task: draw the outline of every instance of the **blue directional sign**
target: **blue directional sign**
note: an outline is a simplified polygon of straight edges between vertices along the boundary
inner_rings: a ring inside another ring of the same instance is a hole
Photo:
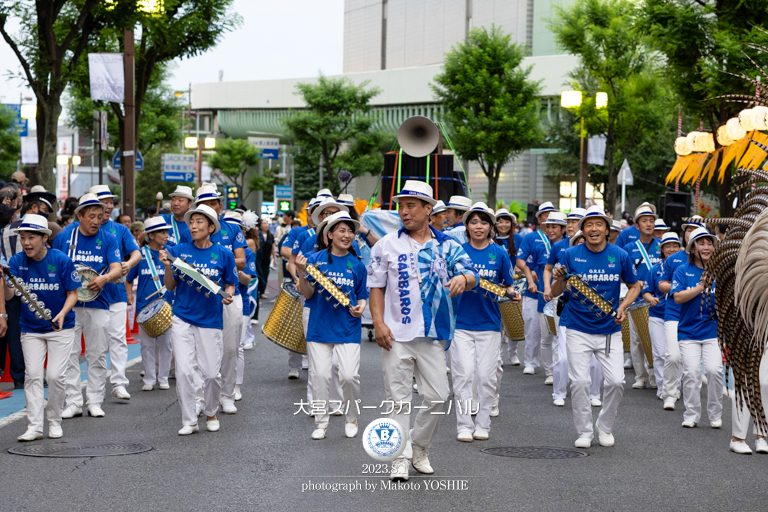
[[[117,170],[121,170],[121,156],[122,150],[118,149],[113,157],[112,161],[112,165],[113,169]],[[144,170],[144,160],[142,155],[138,149],[136,153],[135,168],[136,171],[140,171]]]
[[[196,176],[195,167],[195,158],[194,154],[162,154],[161,159],[162,172],[164,181],[189,182],[194,181]]]
[[[21,118],[21,104],[3,104],[2,106],[6,109],[10,111],[13,117],[12,124],[13,122],[13,128],[17,132],[19,136],[24,137],[28,136],[28,119]]]
[[[279,155],[279,149],[277,148],[263,148],[261,151],[261,158],[266,159],[273,160],[277,160]]]

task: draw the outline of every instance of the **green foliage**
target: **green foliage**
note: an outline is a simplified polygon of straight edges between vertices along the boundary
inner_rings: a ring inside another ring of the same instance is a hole
[[[525,55],[525,50],[522,46],[511,43],[511,37],[493,25],[489,32],[485,27],[473,29],[464,43],[460,43],[446,55],[443,72],[434,78],[435,84],[431,86],[437,98],[444,106],[451,139],[459,156],[464,159],[478,162],[489,181],[488,202],[493,205],[496,200],[496,188],[502,167],[513,158],[540,141],[543,136],[539,116],[539,102],[537,98],[540,88],[539,83],[528,80],[532,68],[522,69],[520,65]]]
[[[295,113],[284,121],[289,136],[301,149],[296,161],[296,176],[297,188],[314,180],[313,193],[317,190],[320,161],[322,156],[324,173],[324,187],[330,188],[334,194],[338,194],[340,187],[336,177],[339,170],[346,169],[354,176],[359,176],[367,172],[379,172],[383,165],[383,158],[379,150],[386,138],[383,134],[374,130],[370,102],[380,92],[377,88],[366,89],[367,82],[355,86],[348,78],[332,79],[320,76],[316,84],[301,83],[296,86],[306,105],[306,109]]]
[[[548,155],[548,162],[555,173],[578,174],[579,137],[581,130],[580,118],[584,118],[586,135],[603,133],[606,137],[606,167],[590,166],[590,179],[604,194],[606,209],[613,212],[617,201],[617,176],[622,161],[627,158],[635,176],[643,176],[646,181],[635,179],[635,186],[651,197],[658,191],[668,168],[664,169],[668,162],[673,162],[674,155],[664,148],[665,141],[670,148],[674,138],[671,130],[674,126],[675,98],[668,85],[661,78],[661,64],[654,59],[646,38],[635,29],[639,12],[633,3],[616,0],[578,0],[568,8],[556,7],[556,16],[549,26],[562,49],[579,57],[579,67],[570,74],[573,89],[582,91],[583,104],[563,117],[570,130],[554,125],[549,140],[564,150],[564,154]],[[596,92],[607,92],[608,106],[597,110],[595,103]],[[651,159],[644,153],[649,150],[660,150],[662,157]]]
[[[241,203],[255,190],[265,191],[265,196],[272,194],[275,179],[271,170],[267,169],[260,176],[256,171],[249,173],[259,162],[259,150],[253,145],[242,139],[217,139],[216,152],[208,160],[208,164],[214,169],[218,169],[222,176],[229,180],[233,184],[239,186],[241,191]]]
[[[0,105],[0,180],[9,181],[12,173],[16,171],[16,164],[20,157],[20,139],[18,134],[13,127],[14,114],[10,110],[6,110],[4,106]]]

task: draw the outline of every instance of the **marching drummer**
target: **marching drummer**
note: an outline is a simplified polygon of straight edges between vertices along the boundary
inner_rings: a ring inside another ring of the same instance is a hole
[[[591,409],[588,393],[590,383],[589,366],[592,355],[596,356],[604,371],[604,395],[603,406],[594,427],[598,434],[599,443],[603,446],[613,446],[615,441],[612,433],[618,407],[622,397],[624,376],[621,325],[625,317],[625,310],[636,298],[641,290],[634,267],[627,253],[614,245],[606,243],[612,221],[598,205],[589,208],[578,224],[586,243],[568,249],[565,254],[564,265],[556,268],[553,274],[552,296],[561,295],[566,289],[566,271],[578,276],[599,295],[603,295],[605,300],[618,305],[615,309],[615,317],[603,314],[599,317],[589,307],[588,301],[582,303],[576,289],[571,286],[570,293],[566,340],[574,422],[579,437],[574,444],[579,448],[590,448],[594,435]],[[623,280],[629,287],[624,301],[620,303],[620,285]]]
[[[126,278],[126,290],[129,295],[133,295],[133,283],[138,277],[136,307],[140,317],[143,310],[149,305],[158,300],[168,300],[173,303],[172,293],[167,293],[163,286],[165,270],[165,266],[160,262],[160,251],[168,249],[169,232],[171,228],[162,216],[147,219],[144,223],[145,244],[142,250],[143,257],[139,265],[131,269]],[[169,385],[168,381],[170,369],[172,352],[171,347],[171,331],[169,330],[156,337],[151,337],[140,322],[139,329],[141,341],[141,355],[144,368],[143,384],[142,391],[152,391],[157,384],[161,390],[169,390]]]
[[[169,194],[171,198],[171,214],[162,214],[161,216],[170,227],[170,229],[167,245],[172,246],[181,243],[191,241],[189,229],[184,220],[185,213],[194,205],[194,198],[191,187],[178,185],[174,191]]]
[[[696,427],[701,418],[701,388],[702,364],[708,381],[707,390],[707,413],[711,428],[720,428],[722,424],[722,356],[717,339],[717,330],[718,320],[713,314],[715,306],[714,289],[707,301],[701,298],[705,289],[701,281],[704,268],[714,251],[716,237],[708,232],[706,228],[699,228],[692,232],[687,245],[688,253],[688,263],[677,267],[672,282],[671,296],[680,307],[680,316],[678,328],[678,337],[683,367],[682,387],[685,409],[682,426],[688,428]]]
[[[643,299],[650,304],[649,313],[649,331],[652,343],[653,363],[653,369],[657,383],[662,383],[665,361],[666,342],[664,321],[666,308],[668,303],[667,294],[660,292],[659,283],[665,272],[664,266],[667,259],[680,250],[680,241],[676,233],[664,233],[660,243],[662,261],[653,266],[651,270],[647,273],[643,290]],[[663,386],[659,385],[656,394],[657,398],[662,399]]]
[[[498,368],[501,340],[501,316],[498,301],[478,287],[475,293],[465,293],[458,297],[457,316],[453,341],[450,346],[451,374],[456,405],[457,429],[457,441],[489,440],[491,423],[490,414],[496,395],[499,375]],[[495,213],[484,202],[477,202],[463,216],[462,222],[466,227],[469,242],[461,245],[471,259],[478,274],[487,281],[505,286],[508,292],[521,299],[513,289],[514,271],[510,258],[502,246],[492,243],[492,230],[495,220]],[[476,378],[479,407],[476,411],[472,411],[473,382]],[[471,414],[476,412],[474,423]]]
[[[204,409],[207,419],[207,431],[217,432],[220,427],[218,415],[221,389],[221,372],[223,349],[223,329],[224,307],[232,304],[235,286],[238,282],[233,253],[221,245],[211,242],[210,237],[221,230],[217,212],[205,205],[199,205],[194,209],[188,211],[185,216],[193,242],[183,243],[160,252],[160,260],[165,267],[164,284],[169,291],[177,290],[173,306],[172,339],[173,352],[176,362],[176,387],[182,413],[183,427],[178,431],[179,435],[188,435],[198,432],[195,395],[194,368],[196,362],[203,379]],[[221,299],[218,295],[207,296],[204,289],[198,292],[197,285],[175,277],[171,265],[176,258],[183,258],[187,263],[191,263],[209,279],[221,283],[230,298]]]
[[[343,393],[338,408],[346,411],[345,436],[351,438],[358,432],[356,403],[360,396],[360,383],[359,370],[360,358],[361,318],[367,302],[367,272],[364,265],[351,250],[353,239],[360,224],[343,211],[339,211],[329,217],[322,223],[318,234],[319,250],[307,257],[303,254],[297,254],[296,262],[299,273],[299,289],[306,299],[310,309],[309,321],[306,338],[310,365],[310,379],[314,402],[329,405],[322,408],[323,412],[315,414],[315,429],[312,434],[312,439],[319,440],[325,438],[329,420],[329,409],[334,409],[334,400],[329,400],[333,359],[338,360],[338,377]],[[348,309],[339,308],[333,299],[329,303],[321,294],[322,288],[316,285],[315,279],[306,272],[307,265],[312,265],[327,275],[341,292],[349,296],[350,302]]]
[[[497,244],[502,245],[508,255],[513,266],[516,262],[517,251],[523,239],[522,235],[514,232],[514,227],[517,222],[517,218],[506,209],[500,209],[495,212],[496,222],[494,229],[496,233],[495,239]],[[519,366],[520,362],[517,352],[518,344],[517,340],[512,340],[504,333],[507,339],[508,354],[511,361],[512,366]],[[497,389],[497,396],[501,382],[498,378]],[[501,374],[502,370],[498,373]]]
[[[532,245],[528,258],[531,262],[523,268],[529,285],[534,282],[532,271],[535,271],[537,276],[541,276],[539,283],[546,293],[548,285],[544,271],[554,244],[562,241],[567,225],[566,215],[558,211],[552,211],[541,224],[544,235],[542,239],[543,243]],[[547,322],[544,312],[544,308],[548,300],[552,300],[550,295],[547,301],[544,294],[538,293],[537,298],[537,309],[540,334],[540,352],[545,374],[545,385],[553,385],[553,362],[553,344],[557,341],[547,326]]]
[[[107,297],[102,292],[105,285],[109,282],[117,281],[122,275],[120,251],[116,239],[101,229],[105,206],[94,194],[89,193],[82,196],[75,211],[78,221],[70,231],[60,233],[54,240],[54,248],[64,252],[76,265],[83,265],[98,275],[88,282],[86,289],[91,296],[99,295],[87,302],[77,302],[74,308],[76,318],[74,335],[75,341],[84,336],[86,352],[85,356],[88,373],[86,391],[88,414],[93,417],[103,417],[105,414],[101,406],[105,397],[108,347],[110,317]],[[66,419],[83,413],[83,397],[80,384],[80,345],[73,342],[66,371],[66,406],[62,413],[62,418]]]
[[[61,251],[45,248],[51,232],[46,217],[27,213],[15,231],[25,252],[13,255],[9,263],[10,274],[22,280],[24,284],[43,304],[56,327],[44,318],[40,318],[27,307],[21,307],[21,340],[25,364],[25,376],[24,387],[28,424],[27,432],[18,437],[18,441],[30,441],[43,438],[44,408],[44,376],[47,356],[48,401],[45,407],[49,426],[48,438],[62,438],[61,416],[65,395],[65,373],[74,341],[75,314],[72,309],[77,300],[77,290],[82,284],[72,261]],[[14,289],[7,283],[4,288],[6,301],[13,296]]]
[[[645,203],[636,209],[634,217],[634,224],[639,233],[638,238],[624,245],[623,249],[628,253],[634,264],[639,280],[644,282],[648,280],[648,275],[654,265],[661,261],[661,252],[658,241],[653,237],[656,218],[655,210]],[[635,381],[632,386],[633,389],[642,389],[646,387],[658,387],[654,376],[649,374],[648,367],[642,347],[638,327],[630,314],[629,318],[630,336],[630,352],[635,374]]]

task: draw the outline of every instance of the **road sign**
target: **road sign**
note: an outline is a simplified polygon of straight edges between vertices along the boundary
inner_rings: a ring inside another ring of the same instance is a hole
[[[621,166],[617,179],[617,184],[622,185],[633,186],[634,182],[632,173],[629,165],[627,159],[625,159]]]
[[[261,158],[271,160],[277,160],[279,155],[279,149],[275,148],[274,149],[270,148],[265,148],[261,150]]]
[[[195,158],[194,154],[161,154],[161,165],[163,177],[163,181],[191,182],[195,180],[196,175],[195,168]]]
[[[121,169],[121,156],[122,150],[118,149],[113,157],[112,161],[112,165],[113,169],[117,170]],[[142,155],[138,149],[136,153],[135,168],[136,171],[140,171],[144,170],[144,160]]]
[[[247,142],[261,149],[279,149],[280,142],[278,138],[249,137]]]
[[[274,185],[274,198],[276,202],[280,199],[292,199],[292,189],[291,185]]]
[[[12,116],[12,123],[13,127],[20,137],[28,137],[28,119],[21,118],[21,104],[3,104],[4,107],[11,112]]]

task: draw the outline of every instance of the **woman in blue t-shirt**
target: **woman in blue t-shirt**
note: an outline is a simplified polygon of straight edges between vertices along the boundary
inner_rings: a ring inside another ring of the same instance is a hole
[[[513,264],[516,262],[517,251],[523,238],[520,234],[514,232],[514,228],[517,223],[517,218],[506,209],[500,209],[495,212],[495,223],[494,230],[496,234],[495,239],[496,243],[504,248]],[[502,336],[506,337],[507,343],[508,353],[512,366],[520,366],[520,360],[517,354],[518,344],[518,340],[512,340],[502,330]],[[495,405],[493,416],[497,415]]]
[[[45,361],[47,356],[48,403],[45,409],[49,424],[48,438],[62,438],[61,415],[65,398],[65,372],[74,342],[75,313],[71,310],[77,301],[77,290],[82,284],[72,261],[62,252],[55,249],[46,249],[46,243],[51,233],[46,217],[27,213],[15,231],[24,252],[14,254],[9,263],[9,271],[15,277],[21,279],[30,292],[35,294],[50,312],[55,329],[51,322],[39,317],[27,307],[22,307],[20,320],[21,338],[25,367],[24,389],[28,422],[27,432],[18,437],[18,441],[31,441],[43,438]],[[5,284],[5,299],[10,300],[14,293],[14,288]]]
[[[722,424],[722,357],[717,338],[717,320],[714,314],[714,289],[708,296],[706,301],[701,300],[705,289],[701,281],[703,270],[714,251],[716,237],[708,232],[706,228],[697,228],[691,235],[688,244],[689,259],[687,264],[682,265],[675,271],[672,283],[671,293],[675,302],[680,305],[680,317],[678,327],[678,337],[683,367],[682,387],[685,409],[682,427],[695,428],[701,418],[701,398],[700,394],[702,362],[708,380],[707,391],[707,411],[711,428],[720,428]]]
[[[198,432],[194,379],[196,362],[203,379],[204,406],[203,411],[207,416],[207,431],[218,431],[220,426],[217,414],[220,404],[221,378],[220,374],[223,352],[223,306],[233,303],[237,274],[233,252],[219,244],[212,243],[210,237],[221,230],[216,212],[207,205],[199,205],[185,214],[185,222],[189,226],[192,242],[180,244],[160,253],[161,262],[165,265],[164,283],[169,291],[177,290],[173,306],[172,343],[176,367],[177,392],[182,413],[183,426],[178,435],[187,435]],[[197,290],[198,284],[187,284],[190,278],[177,280],[171,264],[179,257],[195,266],[200,273],[223,287],[229,298],[222,299],[216,295]]]
[[[318,234],[318,251],[307,257],[301,253],[297,255],[296,262],[299,278],[299,290],[305,298],[310,310],[306,339],[313,403],[318,402],[323,405],[321,412],[315,411],[315,429],[312,434],[312,439],[319,440],[325,437],[329,421],[329,409],[345,411],[346,416],[345,435],[350,438],[358,433],[356,401],[360,398],[360,382],[359,371],[360,357],[361,319],[368,297],[366,268],[351,249],[359,223],[353,220],[346,211],[340,211],[325,220]],[[348,308],[338,308],[338,304],[306,271],[307,265],[312,265],[327,275],[341,292],[349,296],[350,304]],[[328,402],[331,380],[333,355],[338,359],[338,374],[344,399],[338,404]]]
[[[479,288],[475,292],[462,294],[455,303],[457,314],[453,341],[450,346],[451,375],[456,403],[457,429],[457,441],[470,442],[474,439],[488,440],[490,430],[490,415],[496,393],[501,342],[501,316],[497,297]],[[485,203],[477,202],[465,213],[462,220],[466,228],[466,234],[469,241],[462,246],[469,256],[481,278],[496,284],[503,284],[509,293],[514,293],[513,286],[514,268],[505,249],[492,241],[492,229],[496,220],[494,212]],[[478,409],[472,410],[473,383],[476,378],[477,384]],[[476,419],[472,420],[472,412],[476,412]]]

